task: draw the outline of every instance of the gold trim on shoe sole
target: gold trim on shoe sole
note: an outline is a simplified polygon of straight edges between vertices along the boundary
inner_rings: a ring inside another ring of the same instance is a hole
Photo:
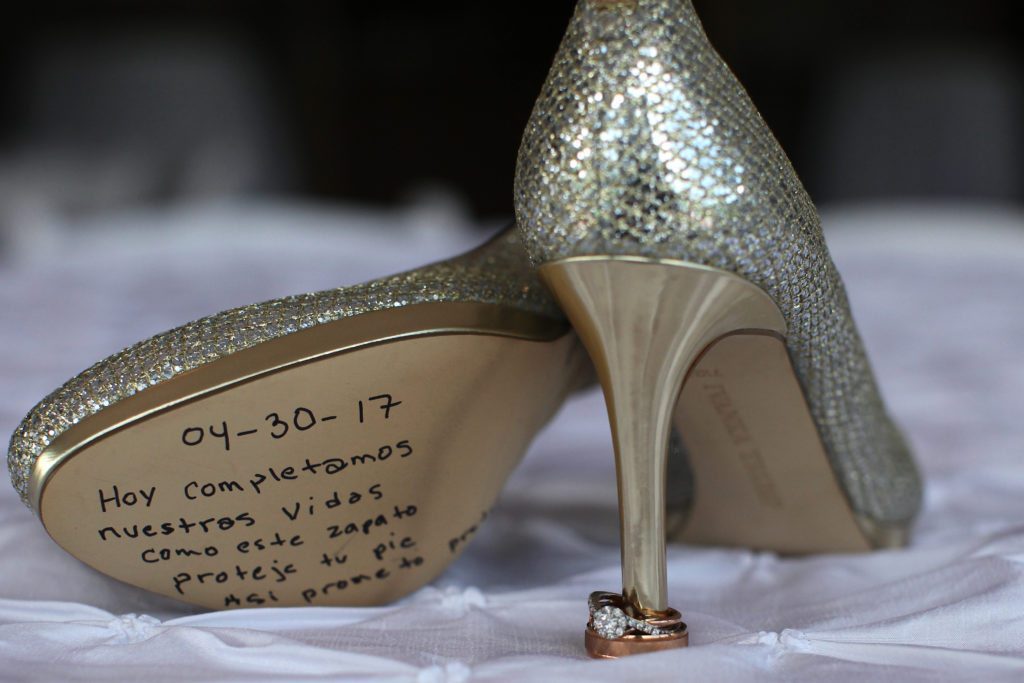
[[[453,303],[418,305],[369,313],[290,334],[211,362],[123,400],[67,429],[40,456],[31,480],[31,499],[50,535],[70,553],[106,574],[152,591],[211,608],[321,604],[368,605],[391,601],[431,580],[458,555],[477,528],[533,436],[554,413],[585,367],[585,356],[566,325],[516,309],[486,304]]]

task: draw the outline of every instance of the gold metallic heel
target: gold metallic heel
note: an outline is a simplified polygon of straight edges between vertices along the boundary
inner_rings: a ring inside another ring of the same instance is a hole
[[[671,519],[670,539],[764,549],[782,553],[850,552],[903,543],[921,502],[921,481],[906,442],[885,408],[849,308],[843,284],[829,255],[816,210],[783,152],[734,75],[710,45],[691,0],[579,1],[523,135],[516,170],[516,216],[527,250],[589,349],[604,387],[615,441],[621,507],[624,603],[593,611],[588,642],[590,654],[606,657],[643,650],[627,617],[649,619],[666,611],[665,519]],[[670,425],[682,440],[669,451]]]
[[[617,465],[620,511],[624,611],[645,620],[662,619],[670,612],[667,604],[665,511],[667,448],[675,404],[685,377],[702,351],[717,339],[740,330],[760,330],[782,335],[786,326],[773,301],[759,288],[731,273],[678,261],[628,257],[577,257],[547,263],[540,268],[541,277],[556,296],[594,361],[605,395],[612,430]],[[632,637],[627,628],[620,633],[614,623],[607,628],[592,618],[587,637],[588,652],[595,656],[616,656],[650,649],[650,638],[610,648],[605,642]],[[655,637],[661,648],[686,646],[686,629],[685,625]]]

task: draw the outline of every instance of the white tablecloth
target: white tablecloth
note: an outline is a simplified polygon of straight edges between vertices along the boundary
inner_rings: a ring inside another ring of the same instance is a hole
[[[926,504],[910,549],[869,554],[782,559],[768,553],[676,546],[669,551],[670,600],[684,611],[692,633],[690,649],[613,662],[586,660],[581,646],[587,592],[619,585],[613,465],[601,397],[594,392],[571,401],[534,445],[475,542],[439,581],[398,604],[368,609],[322,608],[250,610],[208,613],[124,585],[94,572],[60,550],[7,486],[0,487],[0,680],[359,680],[400,681],[695,680],[1024,680],[1024,222],[1024,216],[996,209],[903,207],[830,213],[825,221],[885,394],[919,454],[928,483]],[[138,339],[206,313],[270,297],[352,283],[453,253],[473,239],[458,214],[430,204],[390,213],[278,204],[210,205],[124,215],[41,230],[0,265],[0,379],[0,431],[7,435],[37,399],[91,362]]]

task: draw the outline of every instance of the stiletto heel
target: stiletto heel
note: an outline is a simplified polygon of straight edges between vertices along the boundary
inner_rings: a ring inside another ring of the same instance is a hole
[[[629,257],[580,257],[551,262],[540,267],[540,275],[558,300],[594,362],[604,392],[612,431],[617,466],[621,529],[623,596],[633,617],[663,616],[668,608],[665,569],[665,504],[668,445],[675,404],[685,376],[703,349],[720,337],[743,329],[785,334],[785,323],[771,299],[760,289],[735,275],[683,262]],[[686,626],[659,637],[636,636],[625,649],[641,651],[686,645]],[[609,644],[624,634],[592,624],[590,629],[602,637],[587,639],[588,650],[594,656],[607,656]]]
[[[528,251],[589,350],[603,385],[615,443],[621,515],[623,594],[592,596],[586,646],[595,656],[615,656],[684,644],[685,629],[666,605],[666,499],[689,498],[682,509],[672,510],[673,538],[786,552],[857,551],[904,543],[920,502],[920,478],[906,445],[885,409],[850,312],[843,285],[828,254],[817,213],[785,156],[735,77],[711,47],[689,0],[580,0],[524,134],[516,170],[516,214]],[[669,432],[679,433],[688,463],[669,463]],[[667,480],[669,472],[693,471],[695,484]]]

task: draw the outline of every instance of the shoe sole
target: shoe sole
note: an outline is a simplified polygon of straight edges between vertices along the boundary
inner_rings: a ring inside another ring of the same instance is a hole
[[[208,608],[321,605],[374,605],[390,602],[432,581],[467,545],[535,434],[558,409],[587,358],[566,326],[542,317],[494,305],[436,303],[370,313],[306,329],[211,362],[123,400],[78,423],[56,438],[35,463],[29,496],[51,538],[82,562],[125,583]]]

